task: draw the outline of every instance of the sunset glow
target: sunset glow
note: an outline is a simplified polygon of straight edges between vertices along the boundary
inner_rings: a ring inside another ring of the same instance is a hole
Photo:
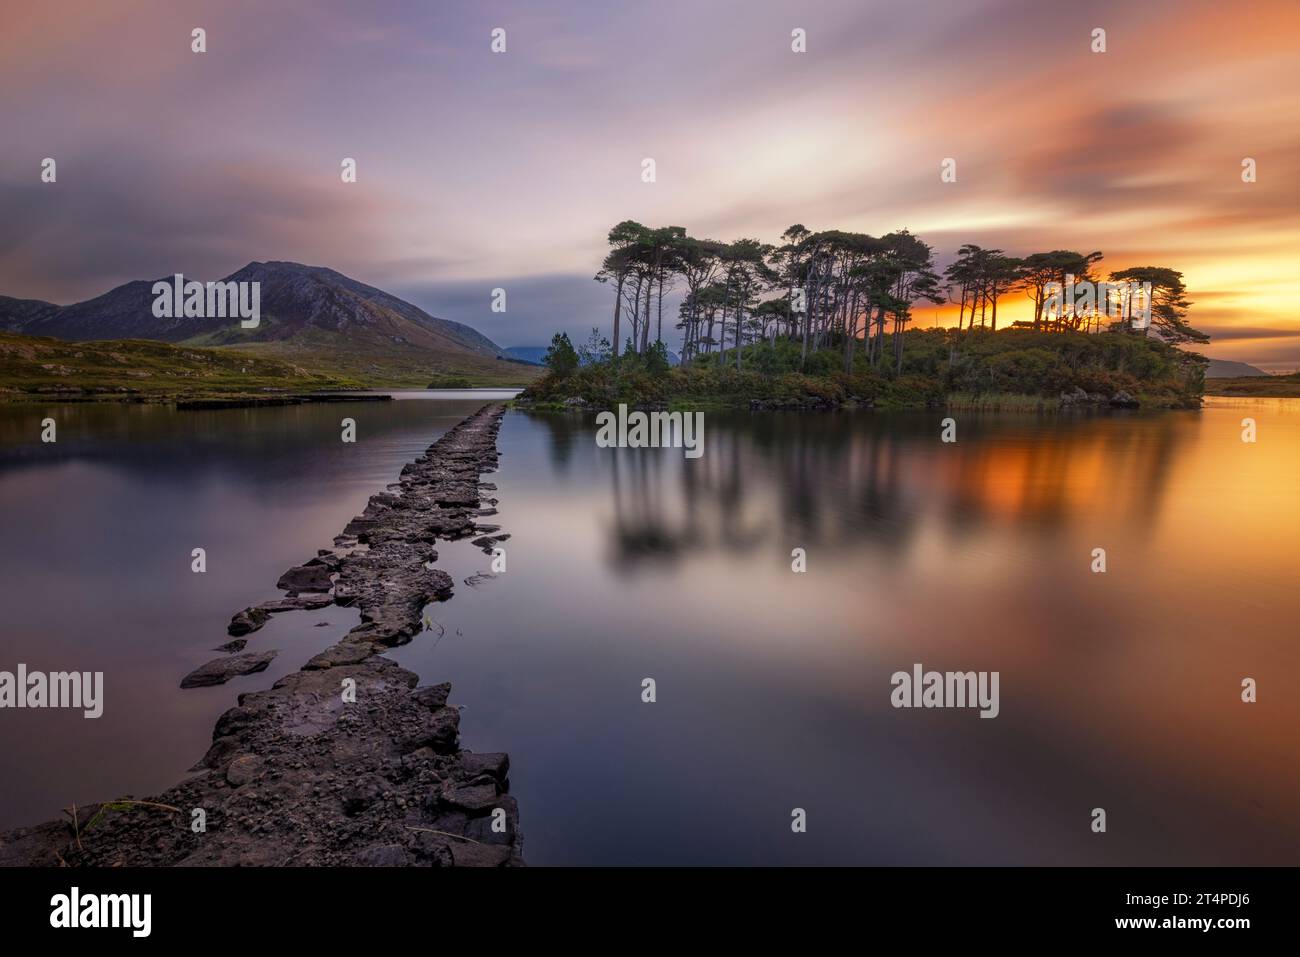
[[[0,227],[0,294],[68,303],[129,280],[170,274],[223,275],[256,258],[325,264],[402,294],[438,315],[474,323],[504,344],[544,341],[556,327],[583,334],[604,317],[605,298],[591,283],[609,226],[623,219],[684,225],[696,237],[776,239],[790,223],[880,233],[907,226],[932,245],[942,267],[966,241],[1020,255],[1057,248],[1104,251],[1103,271],[1156,264],[1184,271],[1195,325],[1213,335],[1207,353],[1277,371],[1299,366],[1300,138],[1289,101],[1300,84],[1300,6],[1280,0],[1240,5],[1205,2],[1098,3],[1083,9],[996,0],[931,4],[830,2],[804,10],[774,1],[638,5],[570,4],[564,15],[527,3],[406,3],[375,10],[343,2],[228,3],[202,11],[211,51],[196,65],[183,42],[197,14],[154,0],[110,4],[59,1],[8,10],[0,41],[0,110],[14,134],[0,158],[6,214]],[[488,314],[483,286],[520,289],[509,318]],[[494,23],[511,22],[511,55],[494,63],[485,40]],[[44,156],[58,156],[62,175],[56,196],[32,174]],[[361,170],[356,191],[338,189],[338,159],[356,155]],[[808,30],[810,57],[782,56],[792,25]],[[636,175],[643,156],[657,159],[659,181],[648,187]],[[958,182],[942,185],[936,171],[945,156],[958,160]],[[1006,322],[1026,317],[1026,300],[1014,293],[1004,305]],[[1107,53],[1089,51],[1089,30],[1107,29]],[[1257,160],[1258,182],[1241,182],[1242,158]],[[953,323],[956,309],[943,307],[937,321]]]

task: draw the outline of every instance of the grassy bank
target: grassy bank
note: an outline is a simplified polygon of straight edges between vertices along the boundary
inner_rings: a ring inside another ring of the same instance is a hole
[[[524,384],[542,370],[511,363],[485,364],[481,372],[455,374],[438,370],[435,363],[385,364],[378,356],[333,362],[311,352],[293,356],[251,344],[246,348],[199,348],[147,340],[77,342],[0,332],[0,402],[56,398],[66,401],[174,402],[180,400],[247,398],[325,390],[457,388]]]
[[[1283,376],[1258,376],[1212,379],[1207,380],[1205,391],[1207,395],[1227,397],[1256,398],[1300,398],[1300,373]]]
[[[422,349],[380,348],[362,343],[349,343],[343,351],[336,336],[301,334],[290,340],[242,343],[235,345],[212,347],[213,351],[236,350],[242,354],[280,362],[332,378],[363,383],[369,388],[406,389],[488,387],[524,387],[545,371],[537,366],[459,352],[440,353]]]
[[[701,356],[688,365],[668,369],[653,357],[627,356],[566,371],[553,370],[528,387],[521,398],[541,408],[569,407],[579,404],[608,408],[619,403],[676,407],[834,408],[862,405],[880,408],[1055,408],[1065,405],[1117,405],[1162,408],[1197,408],[1204,388],[1204,358],[1150,338],[1125,334],[1044,333],[1017,329],[998,332],[933,329],[906,332],[901,373],[885,367],[892,358],[892,345],[886,340],[886,359],[874,367],[860,349],[846,373],[843,350],[837,346],[813,352],[801,361],[801,344],[788,340],[745,346],[737,372],[734,354]]]

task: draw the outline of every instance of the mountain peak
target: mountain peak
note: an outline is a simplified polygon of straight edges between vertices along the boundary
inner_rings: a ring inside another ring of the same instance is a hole
[[[314,347],[465,354],[494,359],[502,350],[494,343],[468,325],[435,317],[411,303],[327,267],[275,260],[250,262],[220,282],[259,282],[261,322],[255,329],[242,329],[237,321],[226,318],[160,317],[153,316],[153,283],[172,279],[130,281],[90,300],[63,307],[34,300],[16,300],[0,297],[0,328],[77,341],[133,338],[210,345],[222,345],[252,342],[310,342]]]

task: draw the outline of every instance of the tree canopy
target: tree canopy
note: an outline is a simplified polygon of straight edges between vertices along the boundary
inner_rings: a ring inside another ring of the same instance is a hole
[[[680,226],[652,227],[627,219],[608,231],[609,250],[595,279],[614,285],[612,342],[616,359],[620,342],[626,341],[624,350],[645,356],[653,343],[663,343],[664,294],[680,287],[683,293],[675,324],[682,333],[682,361],[712,354],[742,370],[745,345],[784,337],[799,342],[803,358],[832,346],[843,351],[843,369],[852,369],[856,349],[865,349],[872,368],[902,370],[903,336],[919,302],[958,304],[958,329],[998,328],[998,304],[1011,292],[1022,292],[1033,303],[1033,320],[1022,324],[1044,334],[1062,332],[1155,334],[1167,342],[1205,341],[1209,338],[1186,323],[1188,303],[1181,273],[1164,267],[1137,267],[1110,273],[1111,283],[1151,283],[1151,321],[1148,329],[1123,311],[1119,322],[1110,322],[1116,302],[1103,296],[1084,307],[1050,310],[1048,293],[1058,285],[1096,282],[1095,268],[1103,253],[1056,250],[1017,256],[967,243],[959,248],[954,262],[939,276],[930,245],[905,229],[879,236],[833,229],[814,231],[799,223],[787,228],[775,246],[750,237],[728,242],[692,237]]]

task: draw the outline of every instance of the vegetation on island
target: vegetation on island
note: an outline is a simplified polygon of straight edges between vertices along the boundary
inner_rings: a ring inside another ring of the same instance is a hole
[[[1076,401],[1157,407],[1195,407],[1204,389],[1204,358],[1177,346],[1209,339],[1186,323],[1188,303],[1181,273],[1163,266],[1138,267],[1109,273],[1111,283],[1150,283],[1150,325],[1138,329],[1124,304],[1106,299],[1057,303],[1049,293],[1053,283],[1101,283],[1100,252],[1050,251],[1019,257],[969,244],[960,247],[956,260],[940,275],[930,246],[905,229],[879,237],[837,230],[814,232],[799,224],[786,229],[778,246],[747,238],[728,243],[691,237],[680,227],[653,228],[625,220],[609,231],[610,250],[595,278],[614,290],[610,340],[597,329],[580,350],[563,334],[556,335],[546,359],[549,372],[525,391],[524,399],[542,403],[720,403],[802,407],[835,406],[856,402],[882,406],[1048,404]],[[665,293],[682,293],[677,315],[668,320],[682,334],[682,365],[670,368],[663,336]],[[924,329],[911,327],[919,305],[947,303],[959,306],[957,327]],[[998,327],[998,305],[1010,294],[1025,294],[1033,304],[1032,319]]]

